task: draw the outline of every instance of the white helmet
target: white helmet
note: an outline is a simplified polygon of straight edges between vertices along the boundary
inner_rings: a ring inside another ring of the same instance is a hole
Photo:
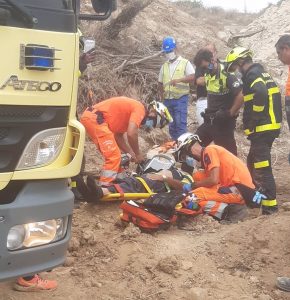
[[[192,143],[197,141],[197,142],[201,143],[201,141],[198,135],[190,133],[184,133],[177,139],[176,146],[174,152],[174,154],[176,161],[181,162],[183,162],[185,158],[184,158],[182,154],[186,154],[189,151],[188,147],[192,145]]]

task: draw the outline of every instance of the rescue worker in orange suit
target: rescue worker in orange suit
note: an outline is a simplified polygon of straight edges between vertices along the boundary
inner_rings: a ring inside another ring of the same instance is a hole
[[[237,148],[234,133],[236,124],[236,120],[239,110],[243,103],[242,84],[240,80],[233,74],[226,72],[224,64],[217,60],[216,56],[208,49],[200,49],[193,60],[196,67],[204,71],[204,76],[197,79],[196,83],[199,85],[205,85],[207,92],[207,108],[204,113],[201,114],[204,119],[204,123],[200,126],[198,128],[196,132],[200,137],[204,146],[206,146],[213,142],[218,145],[222,146],[237,156]]]
[[[140,151],[138,141],[138,129],[142,124],[148,128],[161,127],[167,125],[167,115],[157,113],[159,106],[165,107],[163,104],[155,101],[155,104],[149,105],[149,109],[147,113],[145,107],[140,101],[125,97],[115,97],[101,102],[87,109],[82,115],[80,120],[86,129],[89,136],[98,148],[104,157],[105,161],[102,169],[100,181],[100,185],[107,185],[114,181],[120,171],[121,155],[121,151],[129,155],[134,163],[141,163],[145,159]],[[128,144],[125,136],[127,136]]]
[[[250,150],[247,159],[248,167],[252,175],[254,183],[267,198],[262,200],[262,213],[267,215],[277,212],[278,209],[276,197],[276,186],[271,165],[271,150],[274,140],[279,137],[282,119],[282,112],[281,95],[277,85],[269,73],[267,73],[262,65],[253,62],[252,57],[253,55],[251,51],[242,47],[237,47],[230,51],[226,57],[226,61],[228,65],[228,71],[241,75],[243,83],[244,105],[243,119],[244,131],[251,143]]]
[[[260,202],[265,196],[256,190],[247,166],[238,158],[223,147],[216,145],[210,145],[204,148],[201,145],[201,141],[197,135],[187,133],[178,138],[175,156],[177,161],[191,161],[191,165],[195,167],[197,160],[205,171],[198,171],[193,174],[194,184],[183,184],[183,190],[187,193],[192,191],[194,195],[197,199],[200,206],[211,215],[221,220],[226,205],[236,204],[241,205],[247,204],[250,207],[258,207]]]
[[[288,79],[286,83],[285,100],[285,107],[288,125],[288,126],[290,130],[290,35],[288,34],[284,34],[286,35],[281,36],[275,45],[279,60],[284,64],[289,66],[289,68]],[[290,292],[290,278],[286,277],[278,277],[277,280],[277,287],[282,290],[288,292]],[[290,153],[288,157],[288,158],[290,164]]]

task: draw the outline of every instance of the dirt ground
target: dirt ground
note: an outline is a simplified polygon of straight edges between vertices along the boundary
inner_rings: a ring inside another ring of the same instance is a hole
[[[290,200],[289,170],[286,155],[277,150],[285,147],[285,138],[274,145],[274,161],[280,207],[279,213],[273,216],[259,216],[259,210],[251,210],[249,220],[237,224],[223,225],[206,216],[195,218],[192,222],[193,231],[178,230],[174,225],[169,230],[150,234],[141,233],[134,225],[124,228],[119,225],[119,203],[92,205],[84,203],[81,208],[74,211],[73,234],[65,266],[57,268],[51,273],[43,273],[43,277],[56,279],[60,287],[54,292],[31,293],[20,293],[12,290],[13,281],[0,284],[0,300],[34,300],[39,299],[72,300],[85,299],[108,300],[145,300],[166,299],[211,300],[215,299],[240,300],[277,300],[290,299],[290,294],[281,292],[275,288],[276,276],[290,275],[290,241],[289,237],[290,205],[282,204]]]
[[[279,300],[290,299],[290,295],[275,289],[276,276],[290,276],[290,203],[284,205],[284,202],[290,201],[289,166],[287,159],[290,137],[286,128],[273,147],[273,158],[280,210],[278,214],[271,216],[260,216],[259,210],[251,210],[249,219],[237,224],[223,225],[206,216],[196,218],[192,220],[192,231],[179,230],[174,225],[168,231],[161,231],[151,235],[142,233],[135,226],[121,227],[119,221],[119,203],[112,203],[96,205],[82,204],[80,208],[74,211],[73,234],[68,253],[66,264],[50,273],[43,273],[42,277],[57,279],[60,288],[52,292],[32,293],[21,293],[12,290],[13,282],[0,283],[0,300],[80,300],[166,300]],[[121,37],[127,36],[133,39],[135,35],[139,36],[140,28],[147,28],[142,40],[154,33],[159,40],[167,34],[183,34],[185,38],[179,37],[180,43],[186,54],[186,49],[195,49],[209,41],[214,41],[222,54],[226,53],[225,43],[217,39],[217,33],[209,27],[182,12],[178,12],[178,16],[183,22],[178,22],[168,17],[168,2],[162,1],[147,8],[148,13],[144,12],[140,14],[133,26],[123,33]],[[95,166],[100,166],[100,156],[96,156],[95,147],[88,143],[86,147],[88,171],[95,171]],[[155,137],[141,136],[142,150],[148,150],[153,141],[160,141],[165,135],[159,132]],[[242,134],[238,134],[239,156],[245,160],[248,147]],[[164,9],[167,18],[157,21],[157,14]],[[168,31],[173,23],[175,31]]]

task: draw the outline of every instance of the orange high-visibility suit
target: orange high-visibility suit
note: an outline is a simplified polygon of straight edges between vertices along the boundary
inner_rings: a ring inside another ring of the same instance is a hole
[[[290,96],[290,67],[289,65],[288,78],[286,84],[286,96]]]
[[[145,109],[142,103],[133,99],[125,97],[114,97],[99,103],[86,109],[86,110],[82,115],[80,120],[86,129],[89,136],[101,152],[105,160],[101,173],[100,184],[106,185],[115,179],[120,169],[121,156],[121,152],[115,138],[115,134],[120,133],[126,133],[128,128],[129,122],[134,122],[139,129],[141,123],[145,116]]]
[[[219,184],[209,187],[201,187],[194,189],[194,193],[198,200],[200,206],[208,210],[207,212],[211,215],[219,217],[219,213],[223,210],[224,203],[231,204],[245,204],[245,202],[238,190],[236,189],[235,185],[240,183],[250,188],[255,189],[250,173],[246,165],[241,160],[221,146],[213,145],[209,145],[204,150],[202,156],[202,164],[204,167],[204,171],[194,173],[193,175],[194,181],[199,181],[208,177],[210,171],[215,168],[219,167]],[[220,188],[223,187],[230,188],[231,192],[227,193],[222,193]]]
[[[288,78],[286,83],[285,100],[285,107],[287,120],[289,129],[290,129],[290,65],[289,67]]]

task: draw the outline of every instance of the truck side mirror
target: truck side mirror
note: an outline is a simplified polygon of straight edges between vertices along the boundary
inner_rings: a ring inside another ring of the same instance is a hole
[[[112,12],[112,11],[116,9],[116,1],[110,0],[91,0],[92,5],[96,13],[100,14],[100,13],[104,14],[110,11]]]
[[[88,15],[80,14],[79,17],[80,20],[104,20],[110,17],[111,13],[115,10],[116,10],[116,1],[118,0],[91,0],[91,1],[94,11],[98,14],[94,15]]]

